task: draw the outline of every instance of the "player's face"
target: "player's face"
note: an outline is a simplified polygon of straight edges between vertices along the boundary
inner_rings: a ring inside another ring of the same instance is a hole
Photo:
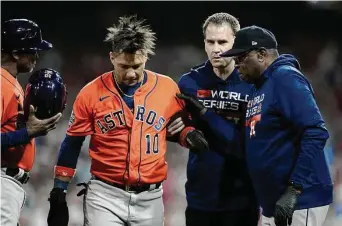
[[[15,57],[17,60],[17,69],[18,73],[25,73],[32,72],[36,65],[36,63],[39,57],[38,53],[34,52],[36,53],[21,53],[15,56]]]
[[[205,42],[205,50],[207,54],[209,60],[215,69],[216,68],[224,68],[228,66],[232,61],[232,58],[228,57],[220,57],[220,54],[227,51],[231,49],[234,42],[235,37],[231,28],[229,24],[223,23],[225,24],[219,25],[209,24],[206,30],[204,42]]]
[[[135,52],[137,53],[124,53],[116,54],[112,52],[110,52],[110,59],[114,67],[114,72],[118,83],[120,84],[124,84],[129,86],[133,86],[135,85],[143,79],[143,73],[147,59],[147,56],[140,51]]]
[[[253,50],[240,55],[234,58],[235,60],[235,67],[237,67],[240,73],[240,78],[248,83],[254,83],[259,79],[262,72],[261,70],[262,66],[260,59],[261,55],[259,54],[257,50]]]

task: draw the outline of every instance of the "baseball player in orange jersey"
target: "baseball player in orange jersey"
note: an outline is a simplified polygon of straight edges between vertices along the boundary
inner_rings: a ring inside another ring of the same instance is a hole
[[[166,147],[166,126],[172,116],[183,110],[184,102],[175,96],[179,91],[178,86],[171,78],[145,69],[145,64],[149,54],[153,54],[155,37],[150,28],[134,17],[121,17],[117,25],[110,28],[106,41],[112,44],[112,50],[109,54],[114,70],[103,74],[88,84],[80,91],[75,100],[67,134],[61,146],[55,171],[55,183],[50,195],[50,209],[47,221],[49,226],[66,226],[68,222],[68,209],[65,197],[68,184],[74,175],[78,156],[83,142],[87,134],[91,136],[89,148],[89,154],[91,158],[91,178],[84,190],[84,225],[89,226],[99,225],[114,226],[128,225],[137,226],[161,226],[164,222],[162,191],[162,182],[167,178]],[[185,127],[179,134],[180,143],[184,146],[195,147],[199,150],[207,151],[207,143],[200,132],[189,126]]]
[[[14,226],[18,224],[21,209],[24,203],[26,195],[22,185],[28,182],[29,172],[33,167],[35,152],[35,142],[33,138],[39,136],[44,135],[55,128],[56,124],[61,117],[60,113],[52,118],[40,120],[35,117],[35,108],[31,106],[31,112],[25,125],[23,108],[24,92],[16,77],[18,73],[26,73],[32,71],[38,58],[38,51],[51,49],[53,45],[41,39],[41,32],[37,24],[31,21],[24,19],[15,19],[6,21],[2,24],[1,39],[1,102],[0,106],[1,130],[1,226]]]

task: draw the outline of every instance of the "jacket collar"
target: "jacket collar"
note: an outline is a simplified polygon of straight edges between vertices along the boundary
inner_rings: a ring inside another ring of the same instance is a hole
[[[234,83],[238,83],[242,81],[240,78],[239,73],[237,69],[234,69],[232,73],[224,80],[223,80],[216,75],[213,70],[213,67],[209,60],[208,60],[203,64],[203,71],[202,73],[209,78],[211,79],[209,80],[213,80],[218,83],[227,83],[231,82]],[[199,70],[199,73],[201,73],[201,70]]]

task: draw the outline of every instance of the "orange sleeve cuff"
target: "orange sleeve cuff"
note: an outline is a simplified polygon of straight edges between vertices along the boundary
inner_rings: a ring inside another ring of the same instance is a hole
[[[55,176],[72,177],[75,175],[76,171],[77,170],[67,167],[59,166],[55,166],[54,169],[54,174]]]
[[[181,131],[179,138],[179,141],[180,145],[186,148],[188,148],[188,145],[186,141],[187,134],[191,131],[195,130],[195,128],[190,126],[189,126],[185,128]]]

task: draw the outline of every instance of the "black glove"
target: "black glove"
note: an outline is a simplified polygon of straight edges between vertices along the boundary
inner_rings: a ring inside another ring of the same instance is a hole
[[[199,115],[203,115],[207,110],[207,108],[199,101],[195,98],[191,96],[181,93],[180,94],[176,94],[176,96],[180,99],[184,100],[187,104],[193,105],[198,111],[201,114]]]
[[[277,202],[275,207],[274,218],[276,226],[287,226],[292,224],[292,218],[295,207],[297,202],[297,198],[300,193],[300,191],[293,186],[289,186],[286,191],[280,198]]]
[[[207,141],[204,136],[202,132],[198,130],[193,130],[189,132],[188,132],[186,136],[186,140],[190,150],[196,153],[201,152],[209,151],[209,146]]]
[[[69,221],[69,217],[68,208],[66,200],[66,192],[61,188],[53,188],[51,192],[50,191],[50,196],[48,200],[50,203],[50,209],[49,211],[47,220],[48,226],[67,226]]]
[[[87,192],[88,184],[86,183],[78,183],[77,186],[83,186],[84,188],[77,193],[77,196],[81,196],[86,194]]]

